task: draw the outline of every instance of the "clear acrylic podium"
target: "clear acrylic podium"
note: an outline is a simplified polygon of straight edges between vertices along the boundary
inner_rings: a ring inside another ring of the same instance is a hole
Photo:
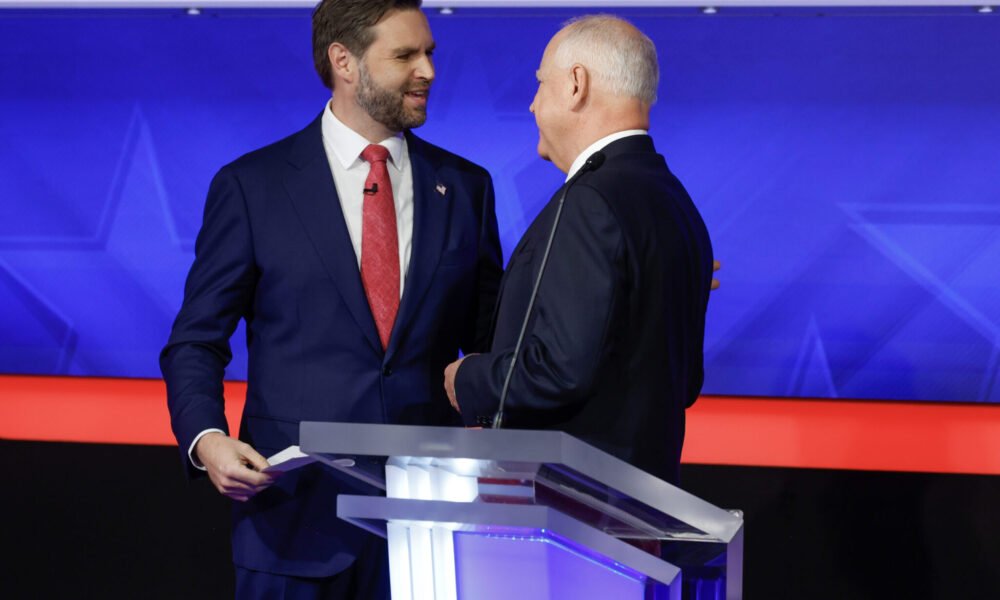
[[[347,476],[365,482],[386,496],[340,495],[336,510],[339,517],[388,539],[392,600],[479,600],[606,599],[680,600],[683,581],[687,597],[741,599],[743,520],[739,513],[723,510],[566,434],[552,431],[504,430],[338,423],[304,422],[300,426],[300,449]]]

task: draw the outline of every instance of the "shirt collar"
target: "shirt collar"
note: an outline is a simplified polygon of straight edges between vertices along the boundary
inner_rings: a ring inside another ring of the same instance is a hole
[[[567,173],[566,182],[577,173],[591,155],[613,142],[626,137],[637,135],[648,135],[648,130],[636,129],[632,129],[613,133],[598,140],[593,143],[577,156]]]
[[[338,161],[346,170],[363,161],[360,156],[362,151],[371,143],[337,118],[332,111],[332,104],[328,102],[323,112],[321,127],[324,141],[328,149],[332,150]],[[383,146],[389,151],[392,165],[398,170],[402,168],[402,160],[405,149],[405,139],[402,133],[398,133],[379,142]]]

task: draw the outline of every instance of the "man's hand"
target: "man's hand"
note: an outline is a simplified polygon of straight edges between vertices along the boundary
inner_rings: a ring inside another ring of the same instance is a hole
[[[198,441],[194,451],[198,459],[207,470],[210,480],[220,493],[234,500],[242,502],[269,486],[274,480],[273,476],[260,472],[268,466],[267,460],[249,445],[218,432],[212,432],[205,435]]]
[[[460,413],[461,410],[457,402],[455,387],[455,380],[458,369],[463,361],[470,355],[466,355],[453,362],[446,367],[444,373],[444,387],[451,406]]]
[[[713,277],[711,283],[711,290],[715,290],[719,288],[721,284],[718,278]],[[717,272],[721,268],[721,264],[719,260],[714,260],[713,265],[713,272]]]

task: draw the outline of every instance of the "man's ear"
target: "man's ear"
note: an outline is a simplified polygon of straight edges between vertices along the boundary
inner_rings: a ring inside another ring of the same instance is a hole
[[[353,54],[343,45],[338,42],[334,42],[328,47],[327,52],[331,67],[331,72],[334,82],[338,81],[353,82],[357,77],[358,70],[357,66],[357,62]]]
[[[591,80],[589,72],[583,65],[576,63],[571,67],[570,74],[570,82],[572,86],[571,103],[571,107],[575,109],[585,105],[588,100],[589,96]]]

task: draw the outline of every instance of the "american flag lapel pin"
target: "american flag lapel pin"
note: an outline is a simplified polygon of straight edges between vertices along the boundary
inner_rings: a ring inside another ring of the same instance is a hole
[[[445,195],[447,191],[447,187],[443,184],[441,183],[437,183],[436,187],[436,191],[437,191],[439,195],[444,196]]]

